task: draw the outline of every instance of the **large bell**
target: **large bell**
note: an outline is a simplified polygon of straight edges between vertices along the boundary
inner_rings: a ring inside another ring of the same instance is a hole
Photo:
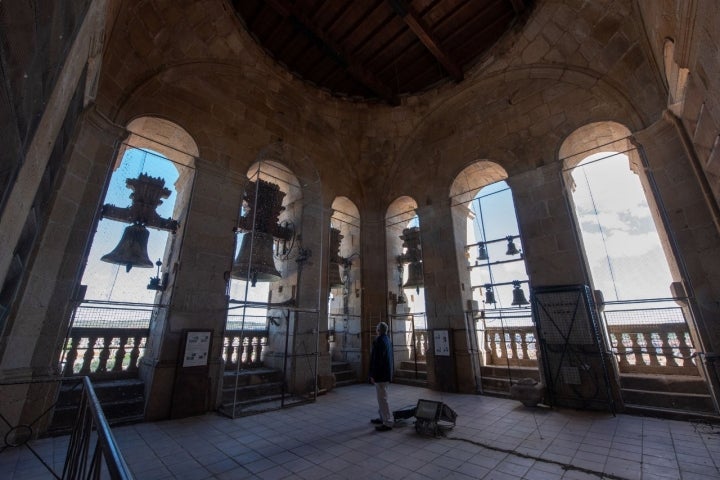
[[[330,288],[342,287],[344,284],[340,271],[341,267],[342,258],[339,254],[340,245],[343,237],[339,229],[331,227],[330,232],[330,244],[329,249],[330,253],[328,279]]]
[[[485,243],[479,243],[478,246],[478,250],[477,261],[484,261],[489,259],[486,246]]]
[[[417,292],[419,293],[419,288],[424,285],[422,262],[416,261],[408,264],[408,279],[403,286],[403,288],[410,288],[415,287]]]
[[[486,290],[484,295],[485,299],[484,302],[487,304],[495,304],[496,302],[494,292],[492,289],[492,285],[488,284],[484,285],[484,286]]]
[[[273,255],[273,236],[267,233],[256,231],[246,233],[242,239],[241,246],[233,266],[231,273],[232,278],[249,281],[254,287],[257,282],[273,282],[282,278],[275,266]]]
[[[506,254],[507,255],[511,256],[520,253],[515,244],[512,236],[507,236],[506,239],[508,243]]]
[[[529,303],[525,296],[524,291],[521,289],[519,281],[514,281],[513,284],[514,288],[513,289],[513,300],[511,305],[518,306],[526,305]]]
[[[132,267],[145,268],[152,268],[155,264],[148,258],[147,248],[149,232],[145,226],[140,224],[133,224],[126,227],[119,243],[111,252],[101,257],[102,261],[114,264],[125,266],[127,273]]]
[[[335,288],[342,287],[344,284],[340,273],[341,265],[331,260],[329,264],[328,280],[330,288]]]

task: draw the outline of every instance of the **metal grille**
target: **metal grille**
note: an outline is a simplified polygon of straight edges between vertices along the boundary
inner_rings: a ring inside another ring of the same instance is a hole
[[[151,318],[156,307],[152,305],[148,306],[124,306],[120,305],[106,306],[80,305],[75,311],[73,326],[75,328],[132,328],[136,329],[143,328],[149,328]]]

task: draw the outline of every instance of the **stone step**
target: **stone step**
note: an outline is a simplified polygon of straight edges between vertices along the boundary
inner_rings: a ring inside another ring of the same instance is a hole
[[[668,392],[677,392],[687,394],[709,395],[705,381],[699,376],[673,375],[657,375],[635,374],[628,374],[622,373],[620,377],[621,388],[633,390],[642,390]]]
[[[120,425],[144,421],[144,381],[137,379],[123,379],[112,381],[93,382],[93,388],[109,425]],[[68,434],[74,425],[78,414],[77,410],[81,396],[81,385],[75,380],[63,382],[58,393],[58,399],[53,414],[53,418],[47,434],[51,436]]]
[[[697,412],[710,413],[714,413],[714,407],[711,395],[691,394],[676,392],[663,392],[643,390],[625,389],[621,389],[623,401],[626,407],[631,405],[642,407],[666,409],[690,411]]]
[[[236,386],[238,387],[254,385],[273,382],[281,382],[283,378],[281,370],[259,367],[261,368],[238,370],[240,371],[225,370],[223,377],[223,387],[230,386]]]
[[[354,384],[358,382],[357,375],[355,371],[351,368],[349,363],[345,362],[337,361],[333,361],[331,367],[331,371],[335,378],[335,386],[341,386]]]
[[[404,385],[420,387],[427,387],[427,379],[404,377],[393,376],[393,383]]]
[[[223,404],[234,401],[248,401],[258,397],[263,397],[271,395],[282,394],[283,382],[265,382],[265,383],[237,386],[224,384],[222,391],[222,402]]]
[[[485,393],[498,396],[509,396],[511,384],[516,382],[524,378],[530,378],[540,382],[540,374],[537,368],[529,367],[489,365],[491,366],[481,366],[482,391]]]
[[[406,370],[413,371],[413,373],[416,369],[419,373],[420,371],[427,372],[427,362],[423,361],[414,362],[414,361],[405,360],[400,362],[400,363],[397,367],[398,370]]]

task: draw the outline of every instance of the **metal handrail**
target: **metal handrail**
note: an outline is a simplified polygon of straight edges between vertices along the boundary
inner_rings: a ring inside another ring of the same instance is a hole
[[[83,377],[83,392],[79,407],[77,421],[73,429],[70,439],[62,477],[63,480],[78,480],[86,478],[99,478],[104,463],[111,480],[133,480],[133,477],[118,447],[89,378]],[[95,430],[95,449],[90,453],[90,445],[93,438],[93,430]]]

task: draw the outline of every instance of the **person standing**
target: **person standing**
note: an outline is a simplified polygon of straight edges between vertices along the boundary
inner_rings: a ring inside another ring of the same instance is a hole
[[[379,322],[376,328],[377,336],[373,342],[370,357],[369,380],[371,384],[375,385],[380,418],[372,419],[370,423],[377,424],[376,431],[387,431],[391,430],[394,423],[388,400],[389,386],[392,379],[392,347],[391,342],[388,336],[388,325],[384,322]]]

